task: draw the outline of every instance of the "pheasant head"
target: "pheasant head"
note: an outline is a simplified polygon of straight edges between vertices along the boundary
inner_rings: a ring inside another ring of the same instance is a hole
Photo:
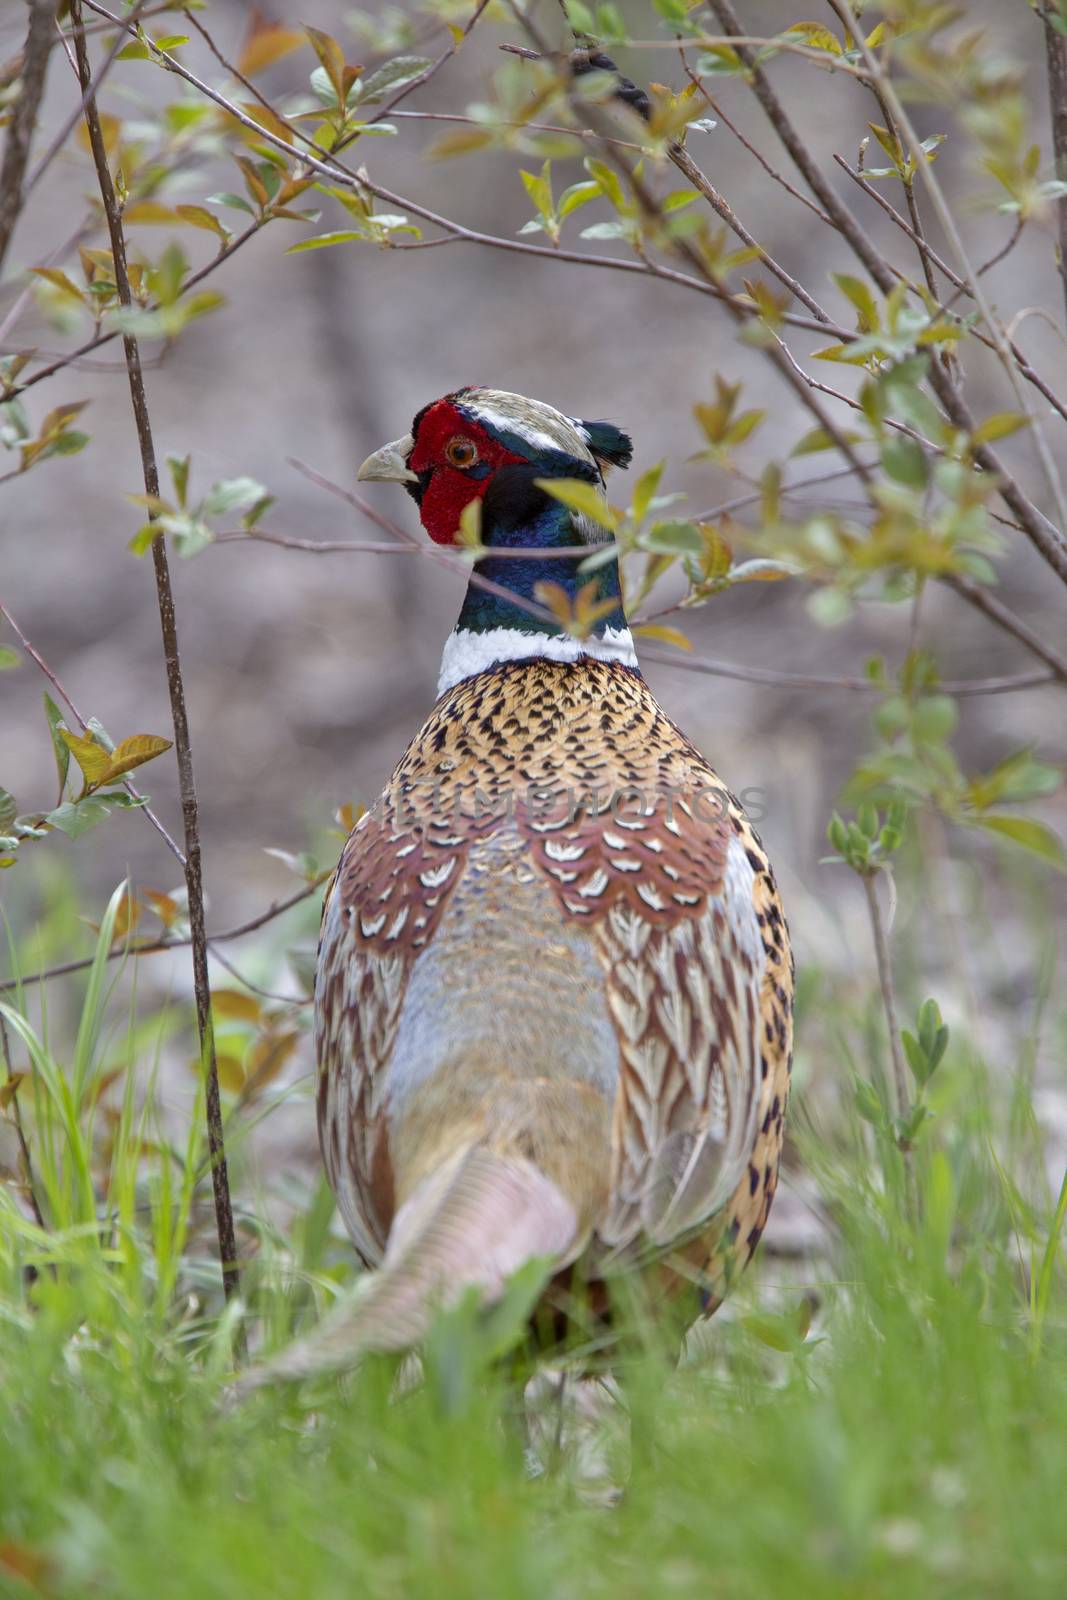
[[[575,479],[600,488],[608,466],[627,466],[633,453],[630,438],[610,422],[573,420],[545,403],[489,388],[465,388],[429,404],[416,415],[409,434],[377,450],[359,469],[360,480],[400,481],[416,501],[425,530],[437,545],[457,545],[464,511],[475,501],[481,502],[480,539],[487,552],[478,560],[460,617],[445,649],[439,688],[442,692],[460,680],[503,662],[541,657],[572,661],[588,655],[637,667],[623,608],[617,561],[603,563],[593,573],[581,571],[586,552],[561,556],[567,548],[602,542],[608,537],[599,524],[562,504],[542,487],[543,480]]]

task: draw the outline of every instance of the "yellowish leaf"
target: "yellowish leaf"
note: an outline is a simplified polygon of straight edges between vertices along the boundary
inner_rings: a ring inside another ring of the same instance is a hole
[[[134,201],[127,206],[123,213],[123,220],[128,223],[173,224],[177,221],[177,214],[173,208],[151,200]]]
[[[112,945],[122,943],[136,927],[139,920],[141,908],[136,897],[131,898],[127,890],[121,897],[116,913],[112,935]]]
[[[294,1029],[281,1032],[267,1032],[256,1041],[250,1052],[247,1066],[246,1087],[249,1092],[254,1092],[264,1087],[276,1078],[295,1049],[300,1037],[299,1032]]]
[[[234,158],[241,169],[248,192],[259,206],[264,207],[269,203],[269,197],[268,192],[254,164],[244,156],[235,156]]]
[[[345,63],[343,51],[337,41],[331,35],[306,25],[305,32],[313,47],[317,56],[333,87],[340,103],[344,104],[345,92],[344,84],[345,74]]]
[[[256,11],[253,15],[252,21],[237,61],[237,69],[244,77],[252,77],[305,44],[305,37],[302,32],[273,24]]]
[[[221,1087],[233,1093],[239,1093],[244,1086],[247,1076],[243,1060],[229,1052],[217,1053],[216,1062],[219,1082]],[[200,1072],[200,1063],[198,1058],[190,1064],[196,1072]]]
[[[171,928],[178,918],[180,909],[176,901],[170,895],[148,888],[142,888],[141,893],[143,898],[166,928]]]
[[[464,128],[444,135],[430,146],[428,153],[433,159],[444,159],[462,155],[490,146],[494,143],[496,136],[491,130]]]
[[[81,305],[85,305],[85,299],[81,291],[64,272],[58,269],[43,267],[30,268],[32,274],[46,281],[63,294],[75,300]]]
[[[351,803],[345,803],[334,813],[334,821],[348,834],[353,830],[360,818],[365,812],[366,808],[361,805],[355,805]]]
[[[16,1095],[21,1084],[26,1078],[27,1074],[15,1072],[0,1083],[0,1110],[5,1110],[10,1106]]]
[[[94,787],[102,781],[111,763],[112,755],[103,747],[90,738],[73,733],[63,727],[59,727],[57,731],[75,758],[81,770],[87,789]]]
[[[187,224],[207,231],[211,231],[224,240],[227,238],[227,231],[217,216],[203,206],[191,204],[182,204],[175,208],[176,216]]]
[[[646,623],[633,626],[631,630],[633,634],[654,639],[687,651],[692,650],[692,641],[680,630],[669,626],[653,623]]]
[[[274,111],[255,102],[241,102],[241,110],[261,127],[277,138],[292,142],[294,136],[292,128]],[[256,136],[242,124],[236,124],[244,136],[255,142]]]
[[[259,1019],[262,1011],[261,1004],[255,996],[233,989],[217,989],[212,991],[212,1007],[217,1017],[256,1023]]]
[[[144,734],[135,734],[121,741],[110,755],[103,779],[98,781],[111,781],[153,759],[171,748],[171,742],[159,736]]]

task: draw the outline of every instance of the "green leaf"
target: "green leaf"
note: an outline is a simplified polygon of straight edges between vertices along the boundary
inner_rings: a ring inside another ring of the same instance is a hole
[[[530,173],[523,169],[520,170],[520,175],[527,194],[535,208],[542,217],[550,217],[553,213],[553,201],[551,183],[551,161],[545,160],[540,175]]]
[[[603,162],[594,158],[587,158],[583,164],[600,189],[618,212],[625,212],[627,207],[620,181],[614,170]]]
[[[534,480],[536,486],[569,508],[586,516],[600,526],[613,531],[618,527],[618,516],[607,504],[600,492],[592,484],[580,479],[552,479],[540,478]]]
[[[63,792],[69,770],[70,750],[63,737],[63,733],[66,729],[63,714],[46,691],[43,699],[55,756],[60,796]]]
[[[0,671],[16,670],[21,664],[21,658],[17,651],[7,646],[0,646]]]
[[[794,458],[830,449],[836,448],[837,440],[823,427],[817,426],[805,434],[789,454]]]
[[[651,528],[640,537],[640,548],[656,553],[699,556],[705,553],[707,546],[701,530],[692,522],[681,520],[665,520],[653,524]]]
[[[192,204],[180,204],[175,207],[176,214],[187,224],[206,231],[211,231],[225,243],[232,236],[219,219],[204,206]],[[245,206],[246,211],[251,209]]]
[[[999,814],[980,816],[973,820],[976,825],[1005,838],[1062,871],[1067,871],[1067,853],[1058,835],[1044,824],[1033,819]]]
[[[631,510],[635,521],[640,522],[647,513],[658,488],[665,466],[665,461],[661,460],[645,471],[638,479],[634,487]]]
[[[917,441],[905,435],[897,435],[886,440],[881,449],[881,459],[883,467],[889,477],[911,488],[922,489],[926,487],[929,476],[929,469],[924,451]]]
[[[853,1082],[854,1099],[857,1111],[862,1118],[878,1128],[884,1126],[884,1114],[882,1104],[873,1086],[859,1077],[854,1077]]]
[[[948,695],[935,694],[924,697],[915,707],[912,723],[913,737],[919,742],[926,745],[942,744],[954,731],[958,721],[958,709],[954,700]]]
[[[601,192],[599,184],[595,182],[580,182],[565,189],[558,200],[558,215],[561,221],[573,212],[598,196]]]
[[[189,454],[182,458],[172,454],[168,454],[166,461],[179,505],[184,508],[186,502],[189,472],[191,459]],[[160,510],[158,506],[150,509]]]
[[[862,332],[869,333],[876,331],[880,325],[877,305],[872,290],[864,280],[842,273],[833,273],[833,280],[859,314],[859,327]]]
[[[94,796],[74,802],[65,802],[46,815],[46,819],[50,824],[66,834],[72,839],[76,839],[106,819],[109,814],[108,806]]]
[[[216,516],[230,511],[244,510],[268,497],[265,487],[249,477],[239,477],[232,479],[222,480],[213,485],[204,500],[200,509],[201,515]]]
[[[255,216],[255,211],[246,199],[231,192],[221,192],[207,197],[207,204],[221,204],[241,211],[251,216]]]
[[[0,830],[6,831],[17,815],[17,804],[13,795],[5,789],[0,786]]]
[[[1028,426],[1028,418],[1020,413],[1006,412],[994,414],[985,419],[973,433],[973,442],[977,445],[988,443],[1010,435]]]
[[[412,81],[432,63],[428,58],[413,56],[399,56],[379,67],[361,80],[360,104],[376,103],[389,89],[395,90]]]
[[[163,529],[156,523],[148,522],[141,527],[129,542],[128,549],[137,556],[142,556],[150,549],[153,542]]]
[[[289,247],[286,253],[290,254],[328,247],[339,244],[353,241],[366,240],[369,235],[365,232],[349,230],[328,233],[303,240]]]

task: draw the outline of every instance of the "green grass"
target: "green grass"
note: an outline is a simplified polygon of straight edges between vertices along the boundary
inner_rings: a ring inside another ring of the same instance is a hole
[[[1063,1596],[1067,1589],[1067,1295],[1061,1263],[1065,1197],[1043,1193],[1034,1126],[1007,1092],[1002,1104],[967,1040],[955,1038],[930,1096],[935,1117],[914,1154],[916,1205],[909,1215],[898,1156],[835,1094],[799,1096],[793,1127],[834,1224],[832,1255],[797,1275],[762,1263],[701,1342],[701,1354],[676,1370],[653,1321],[636,1314],[623,1388],[633,1419],[635,1471],[627,1473],[627,1426],[615,1407],[599,1427],[603,1455],[623,1493],[617,1504],[582,1490],[573,1447],[531,1479],[515,1422],[514,1387],[467,1309],[439,1322],[427,1352],[425,1382],[398,1395],[392,1363],[372,1361],[353,1380],[261,1395],[236,1412],[223,1404],[240,1317],[251,1340],[273,1345],[320,1310],[351,1270],[319,1188],[283,1233],[264,1225],[243,1308],[226,1312],[217,1289],[198,1120],[175,1148],[129,1074],[106,1118],[95,1089],[123,1036],[151,1079],[154,1039],[173,1026],[167,1016],[139,1023],[101,964],[83,986],[85,1002],[61,1060],[15,1003],[6,1014],[13,1055],[34,1067],[19,1093],[47,1225],[42,1232],[0,1185],[0,1594],[69,1597],[226,1597],[583,1600],[653,1596],[822,1600]],[[863,1050],[862,1019],[836,1018]],[[819,1299],[809,1330],[803,1308],[806,1293]]]

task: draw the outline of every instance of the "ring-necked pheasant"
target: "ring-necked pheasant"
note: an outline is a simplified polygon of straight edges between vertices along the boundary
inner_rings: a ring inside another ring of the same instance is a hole
[[[622,607],[617,562],[596,565],[592,631],[581,639],[564,630],[538,584],[557,584],[573,607],[590,574],[559,550],[604,540],[603,531],[541,488],[543,479],[579,479],[600,488],[605,468],[630,462],[631,440],[609,423],[576,421],[533,399],[469,387],[424,408],[407,436],[375,452],[358,476],[404,483],[435,543],[454,544],[465,506],[480,498],[483,544],[459,619],[445,646],[437,703],[398,765],[385,795],[352,832],[325,900],[316,990],[319,1130],[327,1171],[367,1275],[355,1297],[257,1374],[262,1379],[354,1365],[364,1349],[402,1349],[418,1342],[436,1305],[475,1285],[490,1299],[529,1258],[543,1258],[546,1286],[578,1262],[587,1282],[650,1260],[692,1296],[693,1313],[714,1307],[730,1274],[746,1264],[764,1228],[777,1177],[790,1065],[792,972],[786,927],[768,858],[736,799],[658,705],[641,676]]]

